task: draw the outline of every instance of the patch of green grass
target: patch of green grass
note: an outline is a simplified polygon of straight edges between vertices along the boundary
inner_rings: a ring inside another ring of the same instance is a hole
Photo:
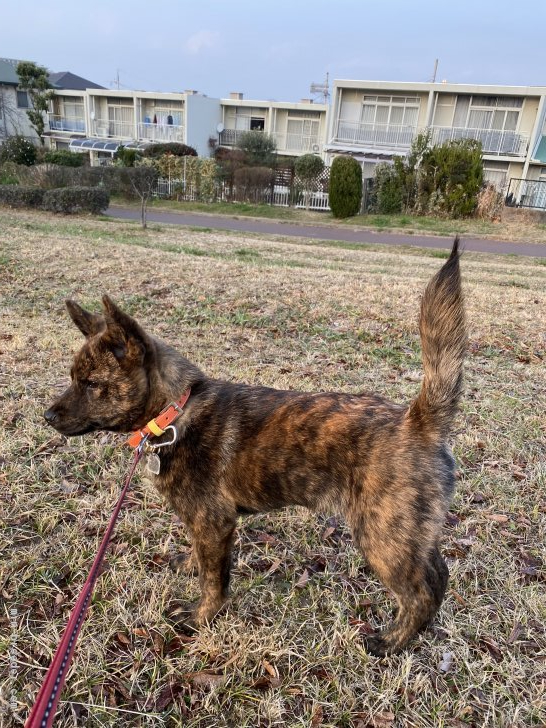
[[[499,282],[499,285],[502,286],[520,288],[527,289],[527,291],[530,287],[529,283],[524,282],[513,279],[512,280],[504,281]]]
[[[234,251],[234,255],[238,257],[243,259],[247,259],[252,258],[252,259],[261,258],[262,254],[255,250],[246,248],[242,248]]]
[[[181,202],[170,200],[153,200],[150,206],[157,210],[165,209],[170,211],[189,212],[200,212],[214,215],[215,214],[248,217],[257,217],[274,219],[295,220],[303,219],[300,211],[290,208],[276,207],[269,205],[255,205],[247,203],[225,203],[221,202],[215,203]],[[119,200],[119,204],[126,205],[126,202]]]

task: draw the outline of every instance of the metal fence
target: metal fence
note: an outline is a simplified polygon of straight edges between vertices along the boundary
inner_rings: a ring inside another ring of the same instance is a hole
[[[512,178],[511,177],[505,202],[507,206],[514,207],[522,207],[542,210],[546,210],[546,180],[528,180],[517,178]]]

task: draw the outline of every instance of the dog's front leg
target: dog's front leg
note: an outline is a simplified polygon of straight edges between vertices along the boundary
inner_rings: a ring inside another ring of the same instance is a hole
[[[228,597],[231,562],[231,555],[235,532],[235,521],[219,519],[215,513],[216,518],[212,516],[205,519],[200,523],[192,525],[193,553],[197,561],[201,591],[201,597],[188,621],[191,626],[197,627],[213,619],[225,603]]]

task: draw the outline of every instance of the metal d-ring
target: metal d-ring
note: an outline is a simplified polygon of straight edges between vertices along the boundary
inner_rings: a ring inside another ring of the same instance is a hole
[[[172,432],[172,439],[168,441],[155,444],[152,444],[149,440],[147,443],[147,447],[153,450],[156,450],[173,444],[176,442],[178,435],[176,428],[172,425],[170,425],[165,429],[165,433],[171,430]]]

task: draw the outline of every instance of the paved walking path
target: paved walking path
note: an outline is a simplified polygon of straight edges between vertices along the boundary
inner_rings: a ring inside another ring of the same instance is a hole
[[[401,245],[429,248],[450,249],[452,245],[452,237],[388,233],[331,225],[301,224],[285,222],[281,220],[270,220],[198,213],[174,212],[150,210],[147,216],[149,222],[247,232],[300,237],[323,240],[337,240],[346,242],[368,244]],[[499,254],[512,254],[546,258],[546,244],[520,243],[468,237],[461,235],[464,249],[469,251]],[[113,206],[108,209],[106,214],[116,218],[135,220],[140,220],[140,209]]]

